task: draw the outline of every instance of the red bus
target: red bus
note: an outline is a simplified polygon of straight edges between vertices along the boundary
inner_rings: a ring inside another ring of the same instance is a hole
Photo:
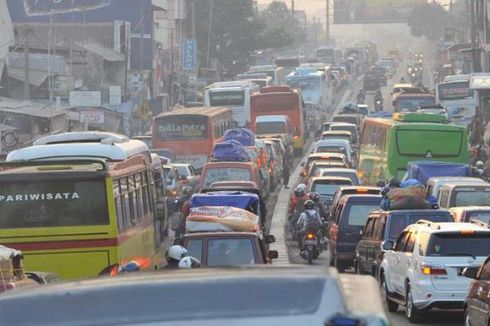
[[[261,88],[259,93],[256,93],[251,96],[251,127],[252,131],[257,132],[255,123],[258,116],[273,115],[285,115],[288,117],[293,128],[293,147],[296,152],[302,152],[304,145],[304,121],[301,97],[300,92],[293,90],[288,86],[270,86]]]
[[[163,113],[154,118],[152,132],[152,137],[153,149],[170,149],[175,154],[177,162],[181,162],[190,163],[196,169],[201,169],[207,161],[213,149],[215,142],[222,137],[226,130],[233,128],[233,119],[232,112],[229,108],[215,107],[196,107],[192,108],[185,108]]]

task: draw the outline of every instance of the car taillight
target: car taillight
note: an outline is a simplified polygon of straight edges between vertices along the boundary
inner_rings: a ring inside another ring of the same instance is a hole
[[[336,240],[337,240],[338,229],[337,225],[334,224],[330,226],[330,238],[335,241]]]
[[[436,265],[428,265],[422,264],[421,267],[421,271],[423,275],[447,275],[447,272],[444,266]]]
[[[315,239],[315,234],[313,233],[308,233],[306,237],[308,240],[312,240]]]

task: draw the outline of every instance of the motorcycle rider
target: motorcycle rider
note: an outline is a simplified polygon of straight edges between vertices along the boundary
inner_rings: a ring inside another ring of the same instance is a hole
[[[366,98],[363,90],[361,89],[360,89],[356,97],[358,105],[359,104],[364,104]]]
[[[383,107],[383,96],[381,90],[378,90],[375,95],[374,100],[374,106],[376,110],[377,111],[381,111]]]
[[[315,208],[315,203],[310,199],[305,202],[305,211],[301,213],[297,223],[298,231],[298,242],[300,250],[303,252],[304,248],[303,243],[303,238],[305,234],[308,230],[313,230],[318,231],[323,224],[321,218],[319,214]]]
[[[289,210],[287,211],[291,214],[296,210],[300,212],[304,211],[304,204],[307,199],[308,201],[308,196],[306,192],[306,185],[302,183],[295,188],[295,189],[290,199]]]
[[[183,188],[182,193],[182,197],[181,216],[178,228],[175,233],[175,238],[179,238],[181,234],[185,234],[185,227],[186,219],[190,212],[191,204],[190,200],[193,194],[192,188],[187,186]]]
[[[327,209],[326,211],[325,206],[320,200],[320,196],[319,194],[315,192],[311,192],[310,194],[309,192],[309,199],[313,201],[315,205],[315,207],[320,215],[320,216],[324,221],[327,217]]]

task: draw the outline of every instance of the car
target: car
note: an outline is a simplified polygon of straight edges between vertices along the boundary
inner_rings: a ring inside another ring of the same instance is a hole
[[[169,162],[166,163],[169,164],[176,161],[176,156],[172,150],[168,149],[152,149],[151,152],[156,154],[159,156],[161,156],[169,159]]]
[[[363,186],[343,186],[338,189],[334,195],[331,206],[330,207],[330,213],[332,213],[333,208],[337,206],[338,202],[343,196],[348,195],[356,194],[357,195],[379,195],[381,192],[381,188],[377,187]]]
[[[85,280],[24,291],[13,291],[0,296],[0,305],[3,311],[0,317],[0,325],[92,325],[97,326],[111,324],[144,325],[187,325],[192,326],[231,325],[255,325],[259,326],[282,325],[286,326],[301,325],[355,325],[376,326],[389,324],[381,302],[379,289],[372,277],[355,275],[339,275],[335,270],[318,267],[291,266],[287,267],[265,266],[221,269],[217,268],[203,268],[147,273],[137,273],[102,279]],[[139,300],[128,300],[128,298],[142,298]]]
[[[464,324],[476,326],[477,325],[488,326],[490,323],[490,255],[485,261],[481,267],[468,267],[463,272],[464,276],[472,279],[467,297],[465,301],[464,310]]]
[[[357,186],[360,185],[360,180],[355,169],[339,168],[331,168],[323,169],[324,168],[317,170],[316,174],[315,172],[315,177],[325,177],[329,176],[338,177],[345,177],[350,179],[353,185]]]
[[[329,162],[338,162],[343,163],[345,167],[349,167],[351,165],[347,162],[346,155],[339,153],[313,153],[309,155],[308,156],[306,160],[307,161],[300,162],[300,166],[304,167],[304,171],[305,171],[307,175],[312,164],[314,162],[328,161]]]
[[[448,209],[452,207],[461,206],[490,206],[490,183],[478,184],[450,183],[446,183],[440,187],[440,188],[437,200],[440,207]]]
[[[400,305],[405,307],[405,315],[410,322],[419,322],[423,320],[423,313],[433,308],[442,309],[463,309],[470,284],[470,280],[462,275],[463,268],[481,265],[490,253],[490,230],[471,223],[438,223],[421,220],[405,229],[395,242],[390,240],[383,242],[384,258],[381,264],[379,274],[380,282],[389,311],[396,311]]]
[[[354,141],[355,137],[351,132],[343,130],[338,130],[336,131],[330,130],[328,131],[322,132],[320,139],[323,140],[341,139],[349,141],[352,144]]]
[[[413,224],[422,219],[434,222],[452,222],[452,217],[447,210],[433,209],[413,209],[409,210],[396,210],[388,211],[378,210],[369,213],[367,221],[363,231],[361,241],[357,244],[356,253],[355,269],[360,274],[370,274],[377,278],[378,276],[379,266],[382,262],[384,253],[381,249],[381,244],[385,241],[395,241],[407,226]]]
[[[449,209],[449,211],[453,218],[454,222],[470,222],[472,218],[477,220],[489,222],[490,220],[490,206],[465,206],[463,207],[453,207]]]
[[[275,239],[273,235],[262,236],[260,232],[243,232],[222,231],[218,232],[204,232],[188,233],[184,234],[179,244],[186,248],[191,256],[198,259],[202,266],[211,267],[223,267],[251,265],[272,263],[272,259],[278,258],[278,251],[268,251],[268,244],[275,242]]]
[[[343,130],[351,132],[351,133],[353,137],[353,143],[357,143],[358,141],[358,129],[356,124],[349,123],[343,122],[333,122],[330,127],[330,131],[335,131],[340,130],[338,131],[343,131]]]
[[[352,179],[345,177],[327,176],[329,177],[314,177],[310,179],[307,188],[307,192],[315,192],[319,194],[322,202],[328,205],[330,204],[333,197],[337,189],[341,186],[352,185]]]
[[[279,185],[282,179],[283,157],[281,153],[278,145],[272,140],[267,140],[269,141],[264,141],[269,157],[270,187],[270,191],[273,191],[277,185]]]
[[[340,168],[346,168],[346,164],[342,162],[330,161],[314,161],[311,165],[310,170],[309,168],[308,174],[304,171],[300,171],[300,175],[303,179],[303,184],[307,184],[309,183],[309,179],[315,175],[317,170],[319,169]]]
[[[328,245],[330,251],[331,265],[335,266],[341,273],[347,269],[354,266],[355,262],[355,249],[357,244],[361,239],[362,233],[370,211],[378,210],[382,199],[382,195],[346,195],[341,198],[333,209],[327,231]]]
[[[332,122],[340,122],[351,123],[356,125],[359,127],[361,123],[361,117],[357,114],[338,114],[340,115],[336,115],[332,118]]]
[[[199,190],[200,180],[200,176],[192,166],[191,164],[185,163],[173,163],[172,165],[178,170],[180,181],[183,187],[187,186],[192,188],[193,192],[198,192]]]
[[[328,139],[326,140],[318,140],[314,146],[313,153],[340,153],[346,155],[347,162],[352,162],[354,165],[354,152],[351,146],[349,141],[344,139]]]

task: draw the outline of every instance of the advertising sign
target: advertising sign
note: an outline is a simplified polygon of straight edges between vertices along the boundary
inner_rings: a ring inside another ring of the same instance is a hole
[[[334,0],[334,23],[338,24],[361,23],[399,23],[406,22],[414,7],[418,5],[427,3],[427,0]]]
[[[101,91],[70,91],[69,96],[69,100],[70,106],[79,107],[92,107],[101,106]]]
[[[104,124],[104,112],[100,111],[81,111],[80,114],[80,122],[84,123],[93,124]]]
[[[24,0],[24,4],[26,12],[28,16],[42,16],[47,15],[68,13],[72,12],[92,10],[104,7],[110,5],[110,0]]]
[[[207,124],[207,117],[185,116],[175,117],[167,117],[159,121],[158,127],[158,135],[160,139],[165,140],[177,140],[206,139],[208,131]]]
[[[182,56],[182,70],[187,71],[193,71],[197,70],[197,43],[196,39],[187,38],[189,39],[183,39]]]

